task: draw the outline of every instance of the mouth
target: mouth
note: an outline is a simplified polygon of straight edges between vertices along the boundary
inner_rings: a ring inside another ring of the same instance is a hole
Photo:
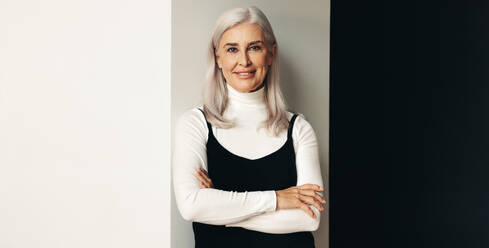
[[[244,79],[253,77],[256,71],[254,70],[247,70],[245,71],[240,71],[234,72],[239,78],[243,78]]]

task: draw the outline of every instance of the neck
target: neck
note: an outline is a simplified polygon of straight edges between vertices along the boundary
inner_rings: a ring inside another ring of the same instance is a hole
[[[245,104],[260,105],[264,105],[264,95],[265,91],[263,86],[259,87],[258,89],[252,92],[246,93],[240,92],[238,91],[228,84],[226,84],[228,91],[228,97],[231,104]]]

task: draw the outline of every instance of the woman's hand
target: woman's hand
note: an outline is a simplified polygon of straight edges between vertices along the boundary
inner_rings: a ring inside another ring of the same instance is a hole
[[[198,168],[196,171],[195,175],[199,181],[199,186],[201,189],[204,188],[213,188],[213,184],[212,181],[209,177],[207,171],[201,168]]]
[[[303,210],[313,218],[316,218],[314,213],[308,205],[314,205],[318,210],[323,211],[324,209],[321,205],[327,202],[316,192],[320,192],[324,190],[320,186],[313,184],[303,184],[305,185],[295,186],[285,189],[276,191],[277,201],[277,210],[282,209],[291,209],[298,208]]]
[[[310,209],[309,205],[315,206],[318,210],[323,211],[324,209],[321,204],[325,204],[326,202],[317,192],[321,192],[324,190],[320,186],[313,184],[305,184],[303,185],[290,187],[286,189],[276,191],[277,201],[277,210],[282,209],[291,209],[298,208],[303,210],[313,218],[315,218],[314,212]],[[212,181],[209,177],[207,171],[199,167],[196,171],[195,175],[199,182],[199,188],[213,188],[213,184]]]

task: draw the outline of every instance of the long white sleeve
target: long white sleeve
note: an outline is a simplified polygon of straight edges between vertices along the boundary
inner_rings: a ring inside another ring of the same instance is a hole
[[[247,218],[267,212],[275,211],[276,205],[276,196],[274,191],[235,192],[212,189],[200,189],[197,178],[195,176],[196,169],[200,167],[207,170],[207,166],[206,145],[208,132],[205,120],[201,112],[197,108],[186,112],[179,120],[175,130],[174,149],[172,161],[172,167],[173,183],[177,206],[183,218],[190,221],[202,222],[208,224],[221,225],[233,223]]]
[[[310,204],[311,209],[315,213],[316,218],[312,218],[302,210],[298,209],[292,209],[280,210],[273,212],[264,213],[260,215],[251,217],[242,221],[235,223],[226,225],[226,226],[241,227],[252,230],[269,233],[288,233],[304,231],[316,231],[320,222],[320,211]],[[323,186],[319,161],[317,140],[314,131],[311,126],[302,116],[298,116],[295,123],[292,136],[294,141],[294,146],[296,153],[296,164],[298,180],[297,185],[311,183]]]

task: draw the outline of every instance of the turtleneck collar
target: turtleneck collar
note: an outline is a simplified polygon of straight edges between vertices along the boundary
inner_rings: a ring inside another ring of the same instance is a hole
[[[236,90],[233,87],[226,83],[226,84],[228,91],[228,96],[231,103],[242,103],[247,104],[260,105],[264,104],[264,87],[262,87],[258,90],[253,92],[247,93],[243,93]]]

